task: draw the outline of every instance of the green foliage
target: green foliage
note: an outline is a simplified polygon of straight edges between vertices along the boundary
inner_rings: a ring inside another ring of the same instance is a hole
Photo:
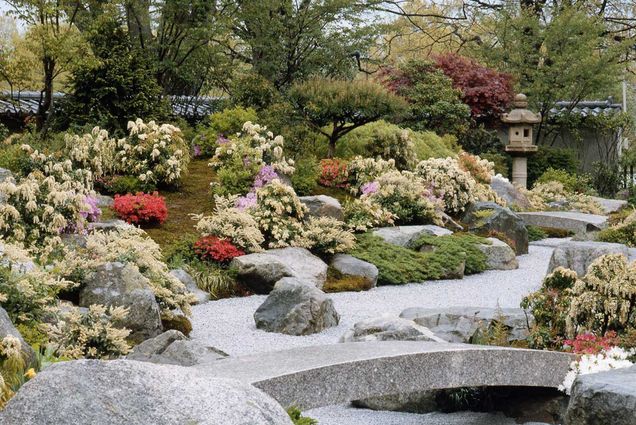
[[[501,174],[502,176],[507,178],[509,175],[509,171],[511,167],[511,158],[503,153],[486,152],[478,155],[483,159],[485,159],[495,164],[494,171],[495,174]]]
[[[561,169],[557,169],[550,167],[537,179],[536,183],[546,183],[552,181],[556,181],[562,184],[565,190],[569,192],[582,193],[588,192],[590,188],[587,182],[588,182],[585,176],[578,176]]]
[[[249,192],[254,182],[254,177],[258,172],[260,166],[255,162],[246,165],[243,159],[237,156],[233,156],[226,160],[223,164],[216,172],[218,184],[213,187],[214,193],[221,195],[244,194]]]
[[[438,237],[430,242],[435,248],[433,252],[419,252],[384,242],[381,238],[368,234],[364,234],[357,237],[357,247],[350,253],[355,257],[371,263],[377,266],[379,271],[378,285],[395,285],[441,279],[451,276],[460,267],[462,262],[466,262],[466,273],[476,273],[485,269],[485,256],[480,250],[478,255],[474,251],[476,243],[483,243],[484,239],[469,235],[452,235]],[[475,254],[474,258],[467,258]],[[467,255],[467,251],[471,253]]]
[[[483,272],[486,268],[486,262],[487,258],[485,254],[476,247],[480,244],[489,244],[488,240],[484,238],[470,234],[452,234],[454,235],[435,236],[423,235],[413,241],[410,247],[411,249],[420,250],[423,246],[433,247],[433,253],[439,253],[440,255],[449,256],[456,255],[460,257],[465,255],[465,274],[469,275]]]
[[[630,220],[630,221],[619,225],[610,227],[602,230],[596,235],[596,240],[604,242],[620,243],[632,247],[636,247],[636,221]]]
[[[157,81],[152,62],[145,51],[135,47],[119,21],[115,18],[108,15],[104,15],[95,21],[94,25],[86,35],[97,60],[80,65],[73,70],[70,80],[71,92],[60,103],[61,110],[57,115],[59,127],[97,125],[111,131],[118,130],[122,132],[126,130],[127,122],[139,118],[146,120],[164,120],[169,114],[170,109],[167,101],[162,98],[162,90]]]
[[[529,241],[536,241],[544,239],[548,237],[548,235],[542,228],[535,226],[527,226],[528,238]]]
[[[363,80],[356,80],[352,81],[315,78],[295,85],[290,89],[289,97],[292,104],[298,112],[314,130],[324,135],[329,140],[329,149],[328,156],[333,157],[335,153],[336,143],[344,135],[358,127],[396,113],[405,107],[403,100],[389,92],[380,85],[371,81]]]
[[[252,108],[235,107],[227,108],[222,111],[214,113],[209,116],[207,124],[199,129],[198,133],[193,143],[201,148],[203,157],[210,157],[214,155],[217,145],[217,139],[221,136],[228,138],[242,131],[243,125],[246,121],[255,122],[259,119],[256,111]]]
[[[232,297],[244,294],[243,290],[238,284],[236,278],[236,271],[232,269],[228,269],[198,261],[191,261],[185,268],[195,281],[199,288],[209,293],[212,300]]]
[[[336,149],[336,156],[342,158],[351,158],[356,156],[369,157],[380,157],[386,160],[394,159],[397,168],[401,170],[409,170],[414,168],[418,161],[433,158],[455,157],[459,149],[453,136],[448,135],[441,137],[430,131],[412,131],[381,120],[376,122],[370,123],[356,129],[343,137],[341,142]]]
[[[287,408],[287,412],[291,419],[294,425],[318,425],[318,421],[314,419],[307,417],[302,416],[302,413],[300,409],[294,406]]]
[[[171,269],[180,268],[194,261],[198,258],[194,250],[194,244],[199,238],[196,234],[190,233],[186,233],[181,236],[162,250],[164,259],[166,263]]]
[[[7,127],[2,123],[0,123],[0,142],[4,141],[9,135],[9,131]]]
[[[430,62],[419,60],[411,60],[402,64],[396,69],[389,69],[384,73],[383,84],[395,93],[407,99],[409,103],[408,111],[403,121],[406,126],[415,130],[429,130],[441,134],[447,134],[460,135],[468,129],[470,118],[470,108],[461,101],[461,91],[454,89],[452,80]]]
[[[579,162],[576,157],[576,152],[570,149],[552,148],[540,145],[538,150],[528,162],[528,186],[532,187],[542,174],[543,174],[550,168],[576,175],[579,167]]]
[[[101,183],[105,191],[112,194],[134,194],[140,192],[148,192],[155,189],[146,182],[142,182],[137,176],[123,175],[125,176],[118,176],[105,180]]]
[[[591,173],[591,184],[600,196],[613,198],[620,189],[622,181],[623,181],[618,163],[608,163],[600,161],[593,164],[593,167]]]
[[[459,137],[459,143],[463,149],[470,153],[483,157],[483,154],[487,152],[502,152],[504,148],[501,140],[500,140],[496,130],[488,129],[483,124],[476,125],[473,121],[470,128]]]
[[[5,168],[19,175],[23,175],[28,174],[29,171],[30,161],[27,154],[21,148],[19,144],[13,144],[9,145],[0,145],[0,168]]]
[[[343,275],[336,270],[330,267],[327,274],[327,279],[322,289],[325,293],[333,293],[349,291],[354,292],[366,291],[372,287],[372,283],[367,278],[360,276]]]
[[[318,180],[320,176],[321,172],[320,164],[316,158],[312,156],[299,159],[295,164],[295,171],[291,178],[292,186],[297,194],[300,196],[305,196],[312,195],[318,185]]]
[[[259,112],[269,107],[280,100],[280,94],[274,85],[264,77],[256,73],[248,73],[243,75],[239,76],[234,79],[230,88],[231,100],[232,104],[244,108],[252,108]]]

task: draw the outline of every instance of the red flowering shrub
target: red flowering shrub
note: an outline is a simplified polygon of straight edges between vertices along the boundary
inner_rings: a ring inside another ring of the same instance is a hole
[[[113,207],[118,217],[132,224],[161,224],[167,219],[167,209],[164,198],[158,195],[158,193],[148,194],[138,192],[137,194],[115,195]]]
[[[320,162],[321,172],[319,181],[322,186],[344,188],[348,186],[347,161],[337,158],[332,159],[325,159]]]
[[[203,260],[212,261],[222,263],[226,263],[230,261],[234,258],[245,254],[246,253],[239,249],[229,241],[225,239],[220,239],[213,236],[207,236],[199,239],[194,245],[194,252]]]
[[[608,331],[603,337],[598,337],[591,333],[578,334],[574,340],[565,340],[564,345],[576,354],[597,354],[604,350],[609,350],[611,347],[618,346],[620,342],[616,332],[612,331]]]
[[[462,101],[471,107],[471,116],[479,122],[487,122],[497,119],[506,110],[514,95],[512,76],[484,66],[470,59],[454,53],[435,56],[436,67],[452,80],[454,88],[462,91]]]

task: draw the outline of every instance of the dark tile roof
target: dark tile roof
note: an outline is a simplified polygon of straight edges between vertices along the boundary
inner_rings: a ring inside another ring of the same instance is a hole
[[[218,109],[219,103],[224,99],[221,97],[197,96],[169,96],[174,115],[189,118],[201,118],[214,112]],[[12,96],[7,92],[0,93],[0,115],[31,115],[36,113],[37,111],[41,93],[34,91],[23,91]],[[59,99],[63,97],[63,93],[56,92],[53,99]]]
[[[556,102],[554,107],[549,110],[549,115],[553,116],[567,113],[571,108],[571,113],[580,115],[584,117],[591,116],[606,115],[622,111],[622,105],[619,103],[615,103],[611,97],[603,101],[599,100],[593,101],[579,101],[574,108],[572,108],[573,102],[569,101],[560,101]]]

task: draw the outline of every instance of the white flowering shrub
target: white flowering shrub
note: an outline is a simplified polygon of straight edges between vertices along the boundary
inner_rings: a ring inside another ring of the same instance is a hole
[[[390,171],[381,175],[375,180],[362,186],[360,199],[365,202],[373,203],[390,212],[395,218],[395,224],[423,224],[430,223],[441,224],[441,212],[444,204],[432,192],[422,179],[413,173],[405,171]]]
[[[128,329],[116,326],[117,323],[121,323],[127,316],[128,310],[122,307],[113,307],[107,308],[101,305],[91,305],[86,313],[77,308],[71,308],[61,313],[58,322],[54,325],[48,325],[48,333],[58,356],[73,359],[87,358],[92,359],[113,359],[128,354],[130,347],[126,339],[130,333]]]
[[[467,205],[475,200],[474,193],[476,182],[469,172],[462,170],[457,160],[449,157],[444,159],[430,159],[420,162],[416,168],[416,173],[433,192],[437,196],[443,200],[445,205],[445,211],[451,214],[457,214],[462,212],[466,209]]]
[[[118,168],[115,158],[117,154],[117,141],[109,136],[107,131],[98,127],[94,127],[91,132],[81,135],[67,134],[65,137],[66,148],[70,159],[75,169],[83,169],[90,170],[95,178],[113,175]]]
[[[120,170],[137,177],[143,182],[172,185],[177,183],[180,178],[186,173],[189,160],[188,148],[179,128],[169,124],[160,125],[152,121],[145,123],[141,118],[128,123],[129,136],[118,141],[118,151],[116,157]]]
[[[235,207],[235,203],[238,197],[236,196],[227,197],[215,196],[215,210],[212,216],[192,215],[192,218],[197,221],[196,228],[199,233],[203,236],[213,236],[231,241],[236,246],[246,252],[259,252],[263,250],[262,245],[265,239],[259,228],[258,222],[246,210]]]
[[[628,359],[636,354],[636,350],[632,349],[628,350],[618,347],[613,347],[608,350],[604,350],[597,354],[585,354],[581,356],[575,361],[571,363],[569,371],[559,389],[569,395],[575,380],[578,375],[582,375],[607,371],[617,369],[629,367],[634,364]]]
[[[87,202],[86,195],[76,190],[78,182],[72,181],[59,182],[52,176],[46,177],[36,171],[17,183],[6,181],[0,184],[0,190],[6,202],[0,204],[0,235],[8,240],[20,242],[32,245],[41,245],[48,239],[59,235],[69,228],[83,228],[86,222],[84,213],[93,209]]]
[[[35,264],[27,251],[17,245],[2,241],[0,245],[0,306],[6,310],[14,323],[18,324],[37,325],[45,315],[53,313],[56,309],[56,298],[58,293],[63,290],[67,290],[75,286],[74,283],[59,276],[56,271],[48,268],[43,268]]]
[[[330,255],[347,252],[354,248],[356,240],[354,234],[343,222],[332,217],[310,217],[305,226],[298,244],[320,255]]]
[[[393,225],[397,217],[390,211],[386,209],[368,197],[364,197],[364,199],[357,198],[344,204],[343,210],[346,224],[353,232],[364,232],[374,227],[381,227]]]
[[[282,248],[298,244],[297,240],[301,237],[303,230],[303,223],[307,208],[298,198],[293,188],[276,179],[256,190],[256,205],[249,209],[249,213],[254,217],[264,237],[268,248]]]
[[[161,250],[158,244],[148,237],[143,230],[131,226],[125,228],[106,232],[96,231],[89,234],[86,238],[85,248],[79,248],[69,252],[59,265],[60,270],[65,270],[68,276],[81,276],[91,272],[97,267],[108,262],[118,262],[135,265],[144,276],[148,279],[164,317],[170,317],[173,309],[180,308],[185,314],[190,314],[190,304],[195,301],[193,295],[188,293],[184,285],[175,277],[169,273],[168,266],[163,262]]]
[[[531,204],[531,208],[535,210],[556,210],[561,209],[574,210],[587,213],[603,215],[604,211],[600,205],[590,196],[584,194],[567,191],[562,182],[554,181],[547,181],[549,182],[535,184],[532,190],[528,191],[523,191],[528,198]]]
[[[22,145],[21,148],[29,155],[31,172],[25,177],[34,176],[41,176],[54,178],[56,182],[63,183],[68,191],[71,189],[86,195],[93,195],[93,174],[90,169],[86,169],[74,167],[73,163],[70,159],[60,160],[51,155],[46,155],[28,145]]]
[[[4,408],[7,402],[14,396],[16,388],[20,386],[25,377],[30,377],[34,375],[32,368],[25,374],[26,363],[22,353],[22,343],[18,338],[12,335],[6,335],[0,342],[0,411]]]
[[[347,165],[347,172],[351,191],[354,195],[358,194],[360,189],[363,185],[371,182],[380,176],[390,171],[396,171],[395,161],[391,159],[387,160],[384,160],[380,158],[375,159],[371,158],[364,158],[360,156],[357,156],[350,160]]]

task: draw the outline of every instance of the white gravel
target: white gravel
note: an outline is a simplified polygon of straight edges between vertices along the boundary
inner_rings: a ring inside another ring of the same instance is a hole
[[[411,307],[426,307],[430,308],[455,306],[502,307],[517,307],[524,296],[539,288],[546,271],[553,248],[541,246],[530,246],[530,253],[519,257],[520,269],[509,271],[491,271],[466,277],[460,280],[433,281],[399,286],[383,286],[364,292],[353,292],[330,294],[341,317],[340,325],[315,335],[298,337],[266,332],[256,329],[252,315],[267,296],[254,296],[213,301],[193,307],[193,330],[191,337],[206,345],[213,346],[233,356],[305,346],[337,343],[341,335],[358,321],[385,314],[398,315],[405,309]]]
[[[517,424],[514,419],[505,417],[501,414],[480,413],[472,412],[460,412],[448,414],[440,413],[418,414],[380,411],[376,411],[339,405],[315,409],[304,412],[302,415],[317,419],[320,425],[340,425],[344,424],[351,425],[513,425]],[[529,425],[533,423],[525,423]]]
[[[267,296],[254,296],[213,301],[193,307],[193,330],[191,337],[207,345],[216,347],[233,356],[305,346],[337,343],[342,334],[360,320],[385,314],[398,315],[405,309],[411,307],[447,307],[451,306],[506,307],[518,307],[522,298],[529,293],[539,288],[546,271],[553,248],[550,243],[546,246],[530,246],[529,254],[518,257],[520,268],[512,271],[491,271],[457,280],[434,281],[398,286],[384,286],[364,292],[330,294],[341,317],[340,325],[318,334],[300,337],[264,332],[255,328],[253,313]],[[305,412],[308,416],[318,419],[320,425],[514,425],[514,420],[495,414],[461,412],[452,414],[434,413],[424,415],[393,412],[381,412],[344,406],[330,406]]]

